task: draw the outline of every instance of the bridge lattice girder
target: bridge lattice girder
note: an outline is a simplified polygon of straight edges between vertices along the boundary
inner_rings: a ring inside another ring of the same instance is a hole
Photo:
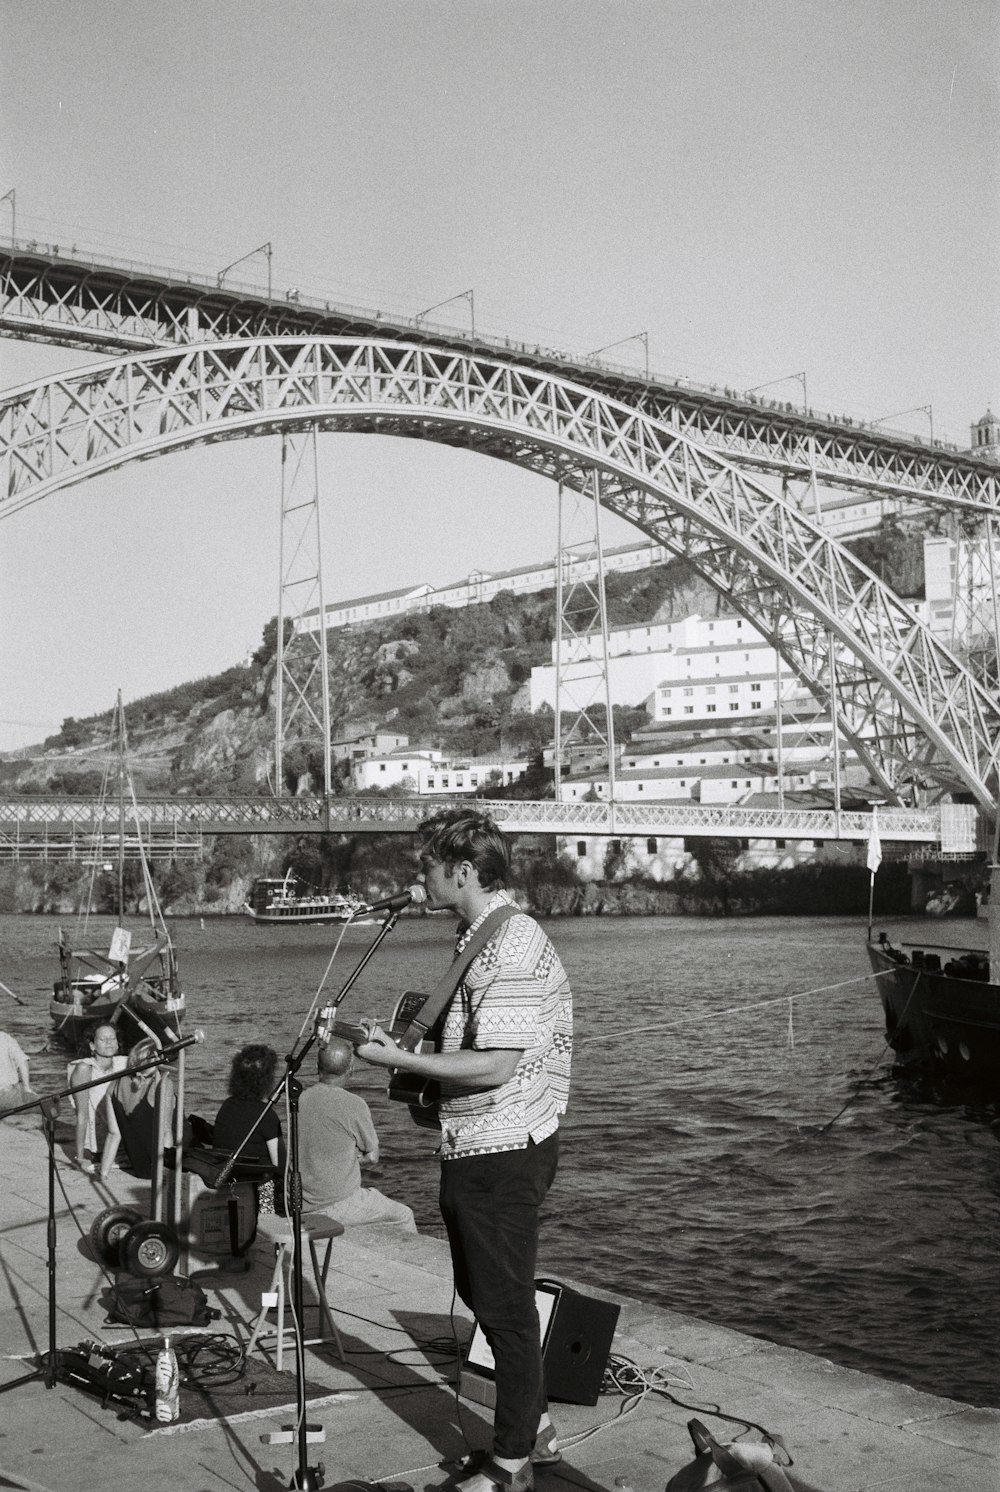
[[[688,558],[736,611],[765,632],[819,700],[837,699],[839,724],[894,799],[898,785],[916,770],[957,780],[990,810],[994,800],[1000,732],[1000,705],[885,585],[804,513],[692,438],[628,405],[551,374],[470,353],[353,338],[284,338],[195,347],[125,358],[14,390],[0,401],[0,515],[103,471],[137,460],[220,438],[266,434],[303,426],[420,437],[481,452],[580,487],[595,468],[603,474],[602,503],[670,550]]]
[[[0,334],[116,354],[235,340],[251,341],[280,336],[368,337],[450,349],[544,372],[624,403],[702,444],[727,455],[736,465],[819,487],[965,512],[971,518],[1000,509],[1000,468],[990,461],[875,426],[827,417],[682,378],[640,377],[636,372],[565,352],[384,315],[379,311],[296,297],[289,299],[162,268],[30,251],[22,247],[0,252]],[[801,501],[812,502],[812,491],[802,491]]]
[[[851,810],[775,808],[687,803],[569,802],[490,799],[490,813],[511,832],[676,837],[695,835],[741,838],[833,839],[865,842],[871,833],[871,812]],[[280,799],[259,797],[135,798],[125,828],[125,846],[138,857],[140,848],[169,850],[187,841],[200,847],[202,836],[230,833],[306,833],[328,831],[351,833],[415,832],[428,813],[427,797],[330,797],[306,795]],[[86,847],[92,854],[119,842],[118,807],[77,796],[34,796],[0,800],[0,850],[20,852],[59,845]],[[943,844],[942,809],[880,808],[879,825],[882,838],[915,846]],[[977,837],[974,808],[948,810],[961,819],[960,839],[969,850]],[[467,807],[467,798],[435,799],[434,810]]]

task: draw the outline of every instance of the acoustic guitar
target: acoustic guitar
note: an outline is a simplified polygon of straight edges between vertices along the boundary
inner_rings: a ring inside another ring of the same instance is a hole
[[[416,992],[405,992],[396,1005],[389,1034],[402,1050],[411,1052],[438,1051],[446,1012],[465,974],[488,940],[507,919],[520,911],[516,906],[505,904],[487,917],[429,996]],[[390,1076],[388,1098],[408,1104],[413,1121],[420,1127],[439,1129],[440,1084],[436,1080],[393,1069]]]
[[[407,992],[402,995],[395,1008],[389,1034],[402,1050],[413,1052],[439,1051],[445,1012],[439,1015],[430,1030],[420,1021],[421,1013],[432,998],[420,992]],[[394,1068],[391,1072],[387,1094],[390,1099],[408,1104],[414,1122],[420,1127],[439,1129],[440,1084],[436,1081]]]

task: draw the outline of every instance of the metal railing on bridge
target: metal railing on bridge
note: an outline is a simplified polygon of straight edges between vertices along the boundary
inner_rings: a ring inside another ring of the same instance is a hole
[[[325,797],[312,795],[290,798],[243,797],[137,798],[137,819],[130,808],[125,831],[125,854],[137,857],[139,840],[153,858],[190,858],[202,853],[205,838],[227,834],[414,833],[422,819],[442,809],[469,805],[469,799],[381,796]],[[662,803],[557,802],[553,800],[475,800],[511,834],[679,839],[713,837],[753,840],[814,840],[867,841],[873,824],[870,811]],[[0,859],[60,858],[91,859],[98,853],[118,851],[118,807],[74,796],[27,796],[0,800]],[[877,813],[881,839],[915,845],[942,846],[941,809],[884,808]],[[952,849],[976,849],[978,819],[970,805],[955,835],[954,808],[946,836]]]

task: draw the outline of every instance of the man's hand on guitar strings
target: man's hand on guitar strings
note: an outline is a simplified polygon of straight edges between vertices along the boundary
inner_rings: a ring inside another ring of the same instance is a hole
[[[379,1025],[375,1024],[370,1028],[368,1040],[358,1045],[355,1049],[357,1055],[364,1061],[372,1065],[386,1067],[397,1067],[401,1050],[393,1039]]]

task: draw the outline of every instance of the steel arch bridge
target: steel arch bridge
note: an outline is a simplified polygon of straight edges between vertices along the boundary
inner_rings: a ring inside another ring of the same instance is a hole
[[[498,458],[579,489],[597,472],[602,504],[678,556],[684,556],[736,611],[765,633],[814,696],[836,714],[840,728],[894,803],[914,776],[959,786],[993,815],[1000,744],[1000,704],[877,577],[800,510],[710,448],[644,411],[563,376],[478,352],[369,337],[262,337],[148,352],[50,378],[9,392],[0,399],[0,517],[101,472],[197,444],[311,427],[421,438]]]

